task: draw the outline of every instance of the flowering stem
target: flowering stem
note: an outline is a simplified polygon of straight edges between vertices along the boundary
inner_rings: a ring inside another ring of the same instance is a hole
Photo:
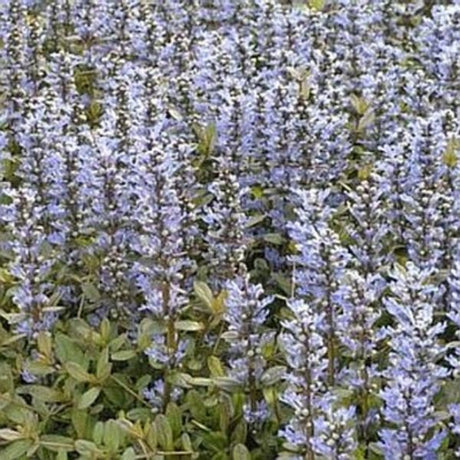
[[[174,318],[170,311],[169,307],[170,299],[170,287],[168,283],[164,282],[162,286],[163,309],[164,315],[165,320],[166,318],[167,324],[166,339],[167,349],[170,356],[175,353],[177,345],[175,337],[175,333]],[[164,371],[164,379],[163,402],[163,410],[165,410],[170,401],[171,397],[171,386],[168,378],[170,371],[170,363],[168,363],[167,367]]]

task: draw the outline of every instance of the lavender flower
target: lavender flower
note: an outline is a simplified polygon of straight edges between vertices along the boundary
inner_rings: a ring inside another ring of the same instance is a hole
[[[299,197],[301,201],[297,213],[299,220],[290,225],[290,233],[300,253],[291,258],[295,265],[295,279],[298,295],[306,298],[316,313],[325,313],[319,328],[324,336],[328,353],[328,380],[330,385],[334,385],[336,370],[336,352],[338,332],[341,328],[345,295],[345,291],[343,282],[346,265],[350,257],[348,251],[342,247],[337,234],[329,226],[329,220],[334,210],[324,203],[330,191],[318,191],[312,190],[308,193],[300,193]]]
[[[226,283],[227,296],[226,303],[227,308],[224,319],[228,325],[228,329],[224,336],[229,343],[229,363],[230,369],[229,376],[236,379],[247,391],[249,395],[245,411],[246,418],[248,422],[260,421],[268,416],[267,410],[260,397],[261,379],[266,367],[266,361],[263,355],[263,347],[273,340],[273,335],[265,331],[264,324],[268,314],[267,306],[274,300],[270,297],[262,297],[263,293],[262,287],[251,283],[247,274]]]
[[[379,444],[386,458],[414,458],[434,455],[446,433],[438,428],[438,421],[435,414],[433,399],[439,390],[440,382],[448,376],[448,370],[438,363],[439,359],[446,351],[437,339],[444,329],[446,324],[434,322],[433,310],[438,296],[435,287],[427,283],[430,273],[419,269],[412,263],[408,263],[405,270],[397,266],[392,273],[393,280],[390,285],[393,296],[385,299],[386,308],[394,319],[396,325],[386,328],[391,348],[388,369],[383,373],[388,382],[381,393],[384,404],[383,413],[385,420],[395,428],[385,427],[379,431],[381,440]]]

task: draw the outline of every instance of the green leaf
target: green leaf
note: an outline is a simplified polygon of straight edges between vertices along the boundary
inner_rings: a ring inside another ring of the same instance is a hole
[[[18,394],[14,397],[8,397],[8,402],[14,402],[3,407],[0,415],[8,418],[12,422],[16,425],[23,425],[28,418],[29,420],[32,416],[32,412],[29,410],[21,407],[25,402]]]
[[[195,321],[186,320],[182,320],[180,321],[176,321],[175,324],[175,329],[177,330],[188,331],[192,332],[193,331],[199,331],[204,329],[204,327],[203,323]]]
[[[279,398],[279,396],[277,392],[275,387],[266,387],[262,389],[264,397],[264,398],[267,403],[272,406],[276,404]]]
[[[266,217],[265,215],[256,215],[249,218],[245,225],[246,228],[250,228],[264,221]]]
[[[50,334],[44,331],[40,331],[37,337],[37,343],[38,351],[43,355],[47,357],[51,357],[52,353],[52,343]]]
[[[138,391],[140,391],[144,389],[149,385],[152,380],[152,377],[149,375],[144,375],[141,377],[136,381],[135,388]]]
[[[83,394],[80,398],[78,404],[78,409],[81,410],[86,409],[92,405],[96,400],[100,394],[102,388],[98,387],[94,387],[83,393]]]
[[[357,129],[359,133],[360,132],[364,131],[364,129],[373,123],[375,119],[375,114],[373,110],[370,109],[366,111],[366,112],[359,121]]]
[[[137,458],[134,449],[131,447],[130,447],[124,451],[122,456],[121,459],[122,460],[134,460]]]
[[[238,444],[234,447],[232,455],[233,460],[251,460],[251,456],[249,450],[242,444]]]
[[[213,301],[214,297],[212,292],[206,283],[199,281],[194,281],[194,293],[203,304],[213,313]]]
[[[135,357],[137,353],[133,350],[122,350],[117,352],[116,352],[111,355],[111,359],[114,361],[126,361],[131,359]]]
[[[13,460],[21,458],[26,454],[29,449],[33,444],[33,441],[29,439],[19,440],[12,443],[2,450],[1,455],[1,460]]]
[[[353,107],[358,115],[364,115],[368,108],[369,108],[369,104],[364,98],[360,97],[355,94],[351,94],[351,103]]]
[[[100,300],[101,296],[100,292],[99,291],[95,285],[91,283],[83,283],[81,286],[82,291],[86,299],[90,301],[95,303]]]
[[[122,334],[112,340],[109,345],[111,350],[114,352],[116,352],[120,350],[126,342],[126,334]]]
[[[457,164],[458,162],[458,158],[456,150],[460,147],[460,140],[455,138],[451,138],[449,141],[445,151],[442,159],[444,164],[450,168],[454,168]]]
[[[71,414],[71,418],[72,426],[76,433],[79,438],[83,438],[88,437],[91,433],[91,423],[90,418],[87,412],[78,410],[75,408]]]
[[[263,196],[265,191],[264,190],[260,185],[256,185],[251,188],[251,193],[255,199],[261,199]]]
[[[18,394],[28,394],[40,401],[47,402],[61,402],[65,400],[64,394],[58,390],[51,388],[43,386],[37,385],[30,385],[26,386],[18,387]]]
[[[276,233],[270,233],[263,235],[263,239],[267,242],[271,243],[275,245],[280,245],[284,243],[284,239],[283,238],[280,234]]]
[[[111,404],[115,405],[117,407],[123,407],[131,397],[123,388],[113,385],[108,386],[103,386],[103,392],[104,396],[109,400]]]
[[[151,419],[151,409],[146,408],[142,407],[143,408],[138,407],[140,408],[135,408],[128,411],[127,413],[127,417],[131,420],[135,421],[140,420],[145,422],[146,421]]]
[[[309,7],[316,11],[321,11],[324,9],[325,5],[325,0],[308,0],[308,3]]]
[[[195,377],[197,378],[192,378],[190,381],[191,384],[195,386],[211,386],[213,383],[212,379],[199,377]]]
[[[59,450],[58,452],[55,460],[68,460],[68,455],[64,448],[63,450]]]
[[[221,361],[215,356],[210,356],[207,361],[208,367],[210,371],[212,377],[223,377],[225,374]]]
[[[169,107],[168,111],[169,115],[175,119],[177,121],[182,121],[183,119],[183,117],[179,111],[173,107]]]
[[[169,403],[166,409],[166,416],[168,420],[172,430],[173,438],[174,439],[180,436],[182,429],[182,415],[181,411],[178,406],[174,403]]]
[[[104,433],[104,423],[100,421],[98,421],[94,426],[93,431],[92,438],[94,442],[98,445],[102,444]]]
[[[105,380],[109,377],[111,372],[112,366],[109,362],[109,350],[107,346],[101,353],[97,362],[96,376],[99,381],[101,382]]]
[[[219,388],[220,388],[226,391],[233,392],[241,388],[241,383],[237,380],[233,378],[227,377],[217,377],[212,379],[214,384]]]
[[[64,365],[64,366],[66,370],[72,378],[73,378],[79,382],[94,382],[95,379],[93,375],[89,374],[82,366],[77,363],[73,362],[68,362],[68,363]]]
[[[278,382],[283,378],[286,373],[286,367],[284,366],[275,366],[271,368],[270,368],[265,371],[261,377],[261,382],[263,386],[271,386]]]
[[[273,273],[272,276],[273,279],[277,284],[283,291],[283,292],[289,296],[291,296],[293,288],[292,285],[292,280],[289,279],[279,273]]]
[[[231,419],[234,415],[234,410],[231,399],[227,397],[228,398],[222,398],[219,405],[219,428],[222,433],[227,433],[229,429]]]
[[[102,451],[99,449],[95,443],[85,440],[79,440],[75,441],[75,450],[79,453],[85,455],[93,455],[91,454],[101,455]]]
[[[366,447],[361,445],[360,444],[354,453],[354,459],[357,460],[365,460],[366,458]]]
[[[0,439],[10,442],[15,441],[24,437],[23,434],[15,430],[10,429],[6,428],[2,428],[4,429],[0,429]]]
[[[183,433],[181,436],[181,442],[183,450],[188,451],[193,451],[193,447],[192,442],[190,437],[187,433]]]
[[[109,320],[106,318],[104,318],[101,323],[100,326],[100,331],[102,339],[106,342],[108,342],[110,339],[111,332],[111,328]]]
[[[123,434],[118,424],[114,420],[110,420],[105,423],[104,436],[104,444],[108,447],[111,452],[117,452],[121,443]]]
[[[55,367],[51,366],[37,361],[27,362],[27,367],[28,371],[34,375],[39,376],[43,376],[51,374],[55,372]]]
[[[63,364],[72,361],[77,363],[81,365],[85,365],[85,359],[84,355],[82,351],[74,341],[67,336],[61,333],[57,333],[55,340],[55,353],[58,360]]]
[[[460,379],[455,379],[453,380],[444,382],[444,383],[438,396],[439,403],[443,406],[447,406],[453,403],[458,403],[460,400]]]
[[[237,443],[243,443],[246,441],[247,435],[247,425],[244,420],[241,420],[236,426],[233,431],[231,437],[232,442]]]
[[[173,371],[169,376],[169,380],[174,386],[178,386],[184,388],[191,388],[191,382],[192,378],[189,374],[181,372]]]
[[[199,392],[195,390],[187,391],[186,398],[186,402],[192,416],[195,420],[200,421],[205,421],[206,413],[206,409],[203,404],[201,396]]]
[[[63,436],[59,435],[43,435],[40,439],[40,444],[50,451],[57,452],[63,451],[64,452],[69,452],[74,451],[74,442],[73,438]]]
[[[172,429],[168,420],[166,416],[161,414],[156,417],[155,422],[155,426],[157,434],[158,441],[163,450],[170,452],[174,450],[173,435]]]
[[[144,438],[149,446],[153,451],[156,451],[158,442],[157,436],[157,432],[155,423],[147,423],[144,428]]]

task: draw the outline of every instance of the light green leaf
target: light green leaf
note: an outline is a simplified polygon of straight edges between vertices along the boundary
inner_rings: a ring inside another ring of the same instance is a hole
[[[86,409],[92,405],[95,402],[99,395],[101,391],[101,387],[94,387],[83,393],[78,403],[78,409],[81,410]]]
[[[233,450],[232,457],[233,460],[251,460],[251,456],[249,450],[242,444],[237,444],[234,448]]]
[[[10,429],[6,428],[2,428],[4,429],[0,429],[0,439],[7,441],[14,441],[20,439],[24,437],[23,434],[15,430]]]
[[[457,151],[460,146],[460,140],[455,138],[451,138],[448,143],[442,159],[444,164],[450,168],[454,168],[457,165],[458,161]]]
[[[274,366],[274,367],[267,369],[263,374],[261,378],[261,383],[265,386],[269,386],[273,385],[278,382],[285,376],[286,372],[286,367],[284,366]]]
[[[73,438],[63,436],[59,435],[53,435],[43,435],[40,439],[40,444],[50,451],[57,452],[69,452],[74,451],[74,442]]]
[[[77,364],[84,365],[85,361],[84,355],[82,351],[74,341],[67,336],[61,333],[57,333],[55,340],[55,352],[56,356],[61,363],[66,363],[70,361],[76,362]]]
[[[160,445],[166,452],[170,452],[174,450],[173,435],[172,429],[168,420],[166,416],[161,414],[156,417],[155,422],[155,426],[157,434],[158,441]]]
[[[12,443],[2,450],[1,455],[1,460],[14,460],[22,458],[33,444],[33,441],[29,439],[19,440]]]
[[[79,382],[94,382],[95,379],[93,375],[89,374],[82,366],[74,362],[69,362],[64,366],[66,370],[70,375],[73,378]]]
[[[96,373],[97,379],[101,382],[105,380],[109,377],[111,372],[112,366],[109,362],[109,351],[107,346],[101,353],[97,362],[97,366]]]
[[[214,297],[212,292],[206,283],[199,281],[194,281],[194,293],[209,310],[213,313],[213,301]]]
[[[168,420],[171,427],[174,439],[180,436],[182,429],[182,414],[180,408],[174,403],[172,402],[167,405],[166,411],[166,416]]]
[[[75,450],[79,453],[83,455],[89,455],[93,454],[100,455],[102,454],[102,452],[97,446],[95,443],[85,440],[78,440],[76,441],[75,442]]]
[[[212,379],[214,384],[219,388],[220,388],[226,391],[232,392],[237,390],[241,387],[241,383],[237,380],[233,378],[227,377],[217,377]]]
[[[98,445],[102,444],[104,433],[104,422],[98,421],[94,426],[92,436],[93,441]]]
[[[51,388],[39,385],[29,385],[18,388],[18,394],[28,394],[40,401],[47,402],[60,402],[66,399],[65,398],[61,391]]]
[[[195,321],[186,320],[182,320],[180,321],[176,321],[175,324],[175,329],[177,330],[188,331],[190,332],[195,331],[199,331],[204,329],[204,327],[203,323]]]
[[[256,215],[251,217],[250,217],[246,223],[245,227],[248,228],[250,228],[264,221],[266,217],[265,215]]]
[[[122,438],[123,434],[117,422],[113,420],[110,420],[105,423],[104,436],[104,444],[109,448],[111,452],[117,452],[119,448]]]
[[[276,233],[269,233],[264,235],[263,234],[263,239],[267,242],[277,245],[280,245],[284,243],[284,239],[283,238],[280,234]]]
[[[375,114],[373,110],[370,109],[366,111],[366,112],[359,121],[357,130],[360,132],[364,131],[364,129],[371,125],[374,122],[375,118]]]
[[[309,7],[316,11],[321,11],[324,9],[325,5],[325,0],[308,0],[308,3]]]
[[[199,377],[195,377],[197,378],[192,378],[190,381],[191,384],[197,386],[211,386],[213,383],[212,379]]]
[[[136,458],[136,454],[133,448],[131,447],[130,447],[124,451],[122,456],[121,459],[122,460],[135,460]]]
[[[52,343],[50,334],[44,331],[40,331],[37,337],[37,343],[38,351],[43,355],[47,357],[51,357],[52,353]]]
[[[126,361],[131,359],[135,357],[137,353],[133,350],[122,350],[117,352],[116,352],[111,355],[111,359],[114,361]]]
[[[64,449],[60,450],[58,452],[55,460],[68,460],[68,456],[66,450]]]
[[[223,377],[225,374],[221,361],[215,356],[210,356],[207,361],[208,367],[210,371],[212,377]]]

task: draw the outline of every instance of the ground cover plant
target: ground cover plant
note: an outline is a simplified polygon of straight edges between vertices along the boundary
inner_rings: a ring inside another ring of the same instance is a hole
[[[0,19],[0,459],[54,459],[349,460],[449,460],[460,456],[460,209],[459,120],[460,5],[459,1],[317,0],[284,3],[272,0],[1,0]]]

